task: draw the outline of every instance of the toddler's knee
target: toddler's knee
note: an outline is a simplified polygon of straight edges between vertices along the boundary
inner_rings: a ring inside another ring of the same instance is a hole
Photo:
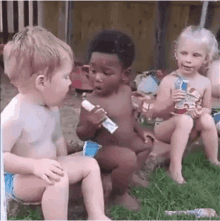
[[[125,153],[124,154],[122,159],[120,159],[120,165],[128,167],[135,168],[137,165],[137,157],[135,152],[128,149],[129,150]]]
[[[178,116],[177,121],[177,127],[181,127],[181,128],[185,130],[183,131],[188,131],[190,132],[192,130],[193,126],[193,119],[188,115],[182,114]]]
[[[86,160],[84,167],[85,166],[84,168],[88,171],[100,171],[100,168],[98,164],[97,160],[91,157],[88,157]]]
[[[62,176],[60,176],[60,180],[56,182],[55,182],[54,186],[58,187],[59,188],[68,188],[69,184],[69,181],[68,174],[64,169],[63,173],[64,171],[64,175]]]
[[[202,129],[210,129],[215,127],[214,121],[211,115],[210,115],[206,113],[206,114],[201,115],[200,120],[199,118],[200,122],[200,123],[202,127]]]

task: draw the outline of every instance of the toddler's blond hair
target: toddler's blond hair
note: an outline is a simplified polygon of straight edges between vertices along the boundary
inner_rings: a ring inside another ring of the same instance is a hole
[[[72,50],[69,45],[64,42],[56,37],[50,32],[43,28],[39,26],[33,26],[35,27],[28,26],[21,31],[14,35],[12,41],[8,42],[5,47],[3,53],[6,73],[9,77],[12,82],[17,82],[22,79],[24,80],[29,78],[35,73],[39,74],[43,74],[49,79],[51,79],[53,75],[55,70],[61,66],[63,58],[64,53],[69,55],[69,56],[73,64],[74,59],[74,55]],[[13,62],[6,62],[11,61]]]
[[[188,26],[182,31],[175,42],[175,50],[177,50],[180,39],[183,37],[191,39],[201,40],[201,42],[205,42],[207,45],[207,53],[208,57],[207,58],[209,63],[216,59],[218,56],[219,51],[218,48],[218,43],[213,33],[210,31],[204,28],[202,28],[198,26]]]

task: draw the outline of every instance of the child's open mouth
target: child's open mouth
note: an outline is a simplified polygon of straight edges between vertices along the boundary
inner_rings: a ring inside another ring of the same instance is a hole
[[[97,86],[95,88],[96,91],[101,91],[103,89],[101,87]]]

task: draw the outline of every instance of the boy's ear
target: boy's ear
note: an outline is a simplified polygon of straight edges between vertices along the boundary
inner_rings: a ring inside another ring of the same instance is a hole
[[[36,88],[40,90],[41,91],[43,91],[45,87],[47,82],[46,81],[46,77],[43,75],[38,75],[35,80],[35,84]]]
[[[129,77],[131,73],[131,67],[130,67],[125,70],[123,72],[122,80],[124,83],[128,83],[129,81]]]

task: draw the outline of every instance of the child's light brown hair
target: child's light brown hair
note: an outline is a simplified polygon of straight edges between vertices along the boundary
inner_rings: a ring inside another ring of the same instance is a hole
[[[191,39],[201,40],[201,41],[206,43],[207,45],[207,60],[209,64],[218,57],[218,43],[213,33],[210,31],[206,29],[199,26],[188,26],[182,31],[175,42],[175,50],[177,50],[180,39],[183,37]]]
[[[69,45],[64,42],[56,37],[50,32],[43,28],[39,26],[33,26],[35,27],[28,26],[21,31],[14,35],[12,40],[5,45],[3,53],[4,59],[5,71],[8,76],[13,83],[18,82],[22,79],[25,80],[29,79],[33,74],[41,74],[45,75],[49,79],[51,79],[54,73],[54,71],[62,65],[63,53],[68,54],[73,64],[74,59],[74,55],[72,50]]]

